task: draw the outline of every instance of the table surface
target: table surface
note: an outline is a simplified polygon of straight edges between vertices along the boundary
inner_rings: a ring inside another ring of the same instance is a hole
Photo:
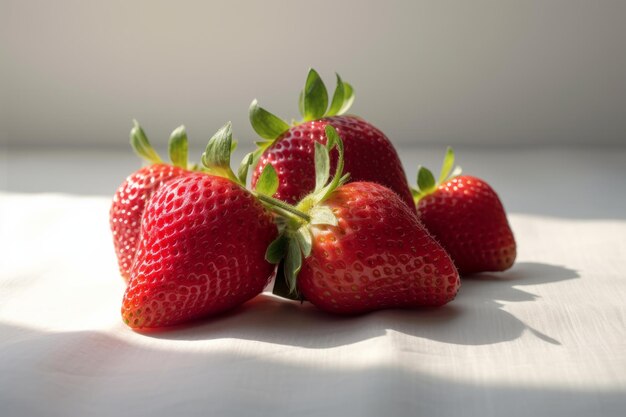
[[[34,177],[16,183],[25,154],[9,154],[9,183],[0,194],[0,404],[1,416],[211,415],[320,415],[365,416],[463,415],[476,416],[622,416],[626,407],[626,282],[623,265],[626,252],[626,148],[602,150],[582,149],[521,149],[506,151],[466,150],[465,170],[489,179],[503,197],[519,247],[518,263],[508,272],[481,274],[464,279],[457,299],[440,309],[415,311],[387,310],[350,318],[335,317],[316,310],[313,306],[282,300],[267,293],[222,316],[159,333],[139,334],[123,325],[119,312],[124,285],[117,272],[108,225],[109,197],[41,192]],[[102,153],[95,173],[106,183],[120,180],[103,173],[117,170],[114,156]],[[400,152],[409,172],[422,156],[436,163],[435,151],[410,149]],[[47,182],[71,176],[69,172],[50,170]],[[47,164],[63,162],[51,156]]]

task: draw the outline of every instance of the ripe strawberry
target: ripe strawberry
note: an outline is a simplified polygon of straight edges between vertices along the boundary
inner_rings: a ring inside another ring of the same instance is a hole
[[[337,313],[356,313],[378,309],[394,307],[437,306],[445,304],[455,297],[459,286],[459,276],[449,256],[419,223],[415,217],[392,191],[378,184],[365,182],[355,182],[339,187],[323,205],[330,208],[338,220],[338,226],[322,225],[311,226],[313,238],[311,256],[306,259],[298,276],[298,288],[306,298],[320,308]]]
[[[147,201],[156,190],[169,180],[186,175],[190,172],[187,168],[187,137],[183,126],[176,129],[172,134],[170,140],[170,153],[174,166],[164,163],[150,144],[143,130],[135,120],[135,124],[130,133],[131,144],[136,153],[151,164],[131,174],[120,186],[114,195],[109,214],[109,222],[113,237],[114,248],[116,253],[120,272],[123,278],[128,281],[132,264],[139,243],[141,218]]]
[[[347,177],[342,177],[342,150],[341,141],[330,126],[326,130],[339,149],[339,162],[335,177],[329,185],[324,185],[329,177],[327,172],[318,176],[316,190],[298,204],[297,209],[311,218],[307,222],[294,218],[290,220],[282,234],[268,249],[267,258],[274,263],[284,256],[284,272],[290,292],[296,290],[320,309],[334,313],[353,314],[388,308],[413,308],[423,306],[440,306],[454,299],[460,285],[459,275],[450,257],[419,222],[416,217],[394,192],[379,184],[368,182],[355,182],[343,185]],[[329,150],[320,144],[316,149],[317,166],[323,166],[328,157],[318,156]]]
[[[460,167],[450,174],[454,161],[454,154],[451,148],[448,148],[438,183],[430,172],[421,166],[418,172],[418,182],[419,190],[414,191],[419,218],[428,230],[448,252],[454,261],[459,271],[463,275],[486,271],[502,271],[511,267],[516,257],[516,243],[503,206],[497,194],[485,181],[471,176],[460,176]]]
[[[230,169],[231,126],[227,124],[211,139],[202,160],[212,174],[193,173],[168,182],[158,189],[150,200],[143,214],[140,245],[132,268],[130,282],[123,299],[122,313],[125,323],[134,328],[150,328],[167,326],[218,313],[234,307],[250,299],[261,292],[273,275],[274,266],[264,259],[265,250],[278,233],[271,214],[252,193],[246,190]]]
[[[353,89],[337,75],[337,87],[328,110],[328,96],[326,88],[316,71],[311,69],[300,97],[300,108],[303,118],[302,122],[291,127],[285,122],[258,106],[256,100],[252,103],[250,110],[250,120],[254,130],[266,141],[258,142],[257,164],[253,174],[252,182],[253,186],[266,165],[271,164],[281,177],[278,190],[274,197],[292,204],[296,203],[313,190],[315,170],[314,161],[314,143],[326,144],[325,126],[332,125],[342,137],[345,149],[345,170],[351,174],[351,181],[367,181],[379,183],[395,191],[412,211],[414,206],[404,171],[397,153],[390,141],[380,130],[361,118],[344,114],[350,107],[354,99]],[[334,154],[330,170],[336,165],[336,154]]]

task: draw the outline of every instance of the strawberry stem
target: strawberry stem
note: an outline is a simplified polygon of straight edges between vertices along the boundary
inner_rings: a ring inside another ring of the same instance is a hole
[[[263,204],[271,210],[280,215],[298,221],[298,223],[308,223],[311,221],[311,217],[307,214],[299,210],[295,207],[289,204],[269,196],[259,193],[255,191],[252,191],[253,195],[259,199]]]

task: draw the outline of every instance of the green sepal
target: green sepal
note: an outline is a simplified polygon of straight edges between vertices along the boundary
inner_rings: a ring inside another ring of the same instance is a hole
[[[411,189],[411,191],[413,198],[416,203],[421,199],[434,191],[442,184],[449,180],[458,176],[463,172],[460,166],[454,166],[455,160],[455,155],[453,149],[448,146],[444,158],[440,172],[439,178],[436,182],[431,171],[421,166],[418,168],[417,179],[418,189]]]
[[[314,144],[315,151],[314,149],[315,172],[316,176],[315,191],[319,191],[321,189],[325,186],[329,179],[330,171],[330,159],[329,152],[327,147],[316,141]]]
[[[342,107],[336,115],[341,115],[346,113],[350,108],[354,102],[355,96],[353,87],[349,84],[344,82],[343,85],[344,93],[344,97]]]
[[[302,263],[302,255],[300,247],[296,239],[289,239],[286,258],[285,257],[284,271],[285,277],[290,294],[296,294],[297,284],[297,277],[301,269]]]
[[[315,194],[313,199],[311,205],[317,205],[321,203],[327,199],[336,189],[345,184],[346,184],[350,176],[349,174],[345,174],[344,176],[340,177],[338,181],[335,182],[335,176],[330,183],[319,192]]]
[[[309,214],[311,217],[311,225],[327,225],[336,226],[338,225],[338,221],[336,217],[330,208],[326,206],[315,206],[310,210]]]
[[[279,185],[279,181],[278,176],[273,166],[269,163],[264,167],[260,176],[257,181],[255,188],[256,192],[264,195],[271,196],[277,191]]]
[[[336,135],[333,135],[331,130],[329,130],[330,134],[329,135],[326,131],[326,148],[329,153],[336,144]]]
[[[239,180],[239,183],[245,186],[247,179],[249,168],[252,164],[254,159],[254,152],[249,152],[251,153],[246,154],[242,160],[239,166],[237,176]]]
[[[454,166],[455,160],[455,154],[452,148],[448,146],[445,154],[440,173],[439,179],[437,185],[443,184],[445,182],[461,174],[462,170],[460,166]]]
[[[256,99],[251,102],[249,113],[249,118],[252,126],[256,133],[261,137],[268,140],[274,140],[288,130],[289,126],[286,122],[259,106]]]
[[[315,191],[302,199],[298,206],[308,209],[319,204],[329,197],[335,189],[344,184],[348,177],[349,176],[343,176],[344,158],[344,149],[343,142],[335,129],[332,125],[328,124],[325,127],[325,132],[327,137],[328,143],[332,144],[338,151],[337,166],[333,177],[330,183],[320,189]]]
[[[254,153],[254,157],[252,165],[255,166],[257,165],[258,161],[262,155],[273,143],[273,141],[258,141],[254,142],[254,143],[257,147],[253,153]]]
[[[354,101],[354,91],[351,85],[343,81],[339,75],[340,74],[336,74],[337,79],[337,83],[336,88],[334,92],[332,101],[330,107],[325,115],[328,116],[334,116],[343,114],[348,111]]]
[[[137,121],[138,120],[133,120],[134,125],[131,129],[130,134],[130,145],[139,157],[151,163],[161,163],[162,159],[154,149],[150,143],[144,131]]]
[[[173,131],[169,138],[168,147],[170,159],[173,165],[185,169],[188,167],[188,137],[184,125],[181,125]]]
[[[284,260],[279,263],[276,273],[276,277],[272,291],[273,294],[286,299],[298,301],[304,301],[302,294],[297,294],[291,293],[287,284],[284,271],[284,266],[285,262]]]
[[[234,174],[230,166],[230,160],[232,145],[232,126],[231,122],[227,122],[224,126],[217,131],[209,141],[201,159],[203,164],[208,170],[212,174],[221,176],[232,180],[239,183],[238,179]]]
[[[265,258],[268,262],[273,264],[277,264],[286,256],[287,252],[288,245],[289,239],[282,232],[268,247],[265,254]]]
[[[333,126],[329,124],[325,126],[325,132],[327,139],[327,145],[330,151],[333,146],[337,146],[339,153],[343,153],[344,149],[344,145],[336,130]],[[337,173],[340,174],[342,173]]]
[[[438,181],[438,185],[439,184],[443,183],[448,177],[454,165],[455,157],[454,152],[452,148],[448,146],[446,150],[446,154],[445,154],[441,169],[440,174]]]
[[[327,116],[333,116],[338,114],[342,107],[344,102],[344,84],[340,76],[336,73],[337,84],[334,92],[330,107],[326,113]]]
[[[305,258],[311,254],[312,246],[312,236],[310,231],[307,225],[303,225],[296,231],[295,237],[300,247],[301,252]]]
[[[421,193],[427,193],[436,187],[435,179],[431,171],[424,167],[421,166],[418,168],[417,179],[418,188]]]
[[[299,92],[298,105],[299,112],[302,116],[304,113],[304,90],[303,90]]]
[[[303,111],[302,115],[305,121],[315,120],[323,117],[328,106],[328,94],[325,86],[319,75],[315,70],[311,68],[308,73],[303,92]]]

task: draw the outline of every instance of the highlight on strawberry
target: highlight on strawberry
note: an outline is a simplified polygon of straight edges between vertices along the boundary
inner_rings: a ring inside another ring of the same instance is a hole
[[[175,178],[187,175],[197,167],[188,163],[188,151],[187,136],[184,125],[173,130],[169,140],[169,154],[171,163],[165,162],[151,145],[144,131],[136,119],[130,133],[130,143],[136,154],[148,164],[130,175],[119,187],[115,193],[109,213],[109,222],[113,237],[114,246],[120,272],[125,281],[129,281],[131,268],[139,242],[141,218],[147,202],[154,192],[167,182]]]
[[[399,195],[402,201],[413,211],[414,206],[406,176],[397,152],[387,137],[377,128],[360,117],[346,114],[354,101],[354,91],[351,85],[336,74],[336,87],[330,101],[327,89],[319,75],[314,69],[309,69],[304,88],[299,95],[299,108],[302,118],[291,125],[259,106],[257,100],[253,101],[250,107],[249,114],[252,127],[261,138],[257,143],[258,148],[254,154],[254,170],[252,180],[253,187],[266,166],[271,164],[280,177],[280,182],[274,197],[292,204],[298,202],[315,188],[315,175],[314,152],[316,143],[327,144],[326,126],[333,126],[342,137],[345,148],[345,170],[351,174],[350,181],[368,181],[377,183],[389,188]],[[336,150],[331,156],[331,168],[335,168],[337,161]]]
[[[444,305],[454,298],[460,286],[459,275],[452,261],[446,252],[430,235],[412,212],[395,192],[377,183],[362,181],[348,183],[349,175],[344,173],[344,144],[337,130],[328,124],[324,127],[326,143],[314,141],[314,189],[287,214],[279,235],[267,249],[266,259],[273,263],[282,263],[283,274],[276,277],[274,293],[288,298],[308,300],[321,309],[332,313],[353,314],[388,308],[412,308]],[[330,179],[330,151],[337,150],[337,162],[334,174]],[[274,170],[269,163],[265,169]]]
[[[423,167],[418,168],[417,178],[418,188],[413,190],[414,197],[419,219],[451,256],[461,275],[490,271],[502,271],[512,267],[516,257],[516,243],[501,200],[489,184],[483,180],[472,176],[462,175],[459,167],[454,168],[455,156],[452,149],[448,146],[437,182],[429,170]]]
[[[211,316],[235,307],[259,294],[273,277],[275,266],[265,259],[266,249],[279,233],[272,213],[245,185],[250,156],[246,156],[236,176],[229,166],[232,147],[232,129],[229,122],[211,138],[202,157],[201,172],[189,172],[165,183],[156,189],[148,201],[142,215],[139,246],[130,273],[130,280],[123,299],[122,314],[124,320],[131,328],[141,329],[168,326],[203,317]],[[272,197],[266,197],[265,201],[272,202]],[[182,162],[182,151],[177,161]]]

